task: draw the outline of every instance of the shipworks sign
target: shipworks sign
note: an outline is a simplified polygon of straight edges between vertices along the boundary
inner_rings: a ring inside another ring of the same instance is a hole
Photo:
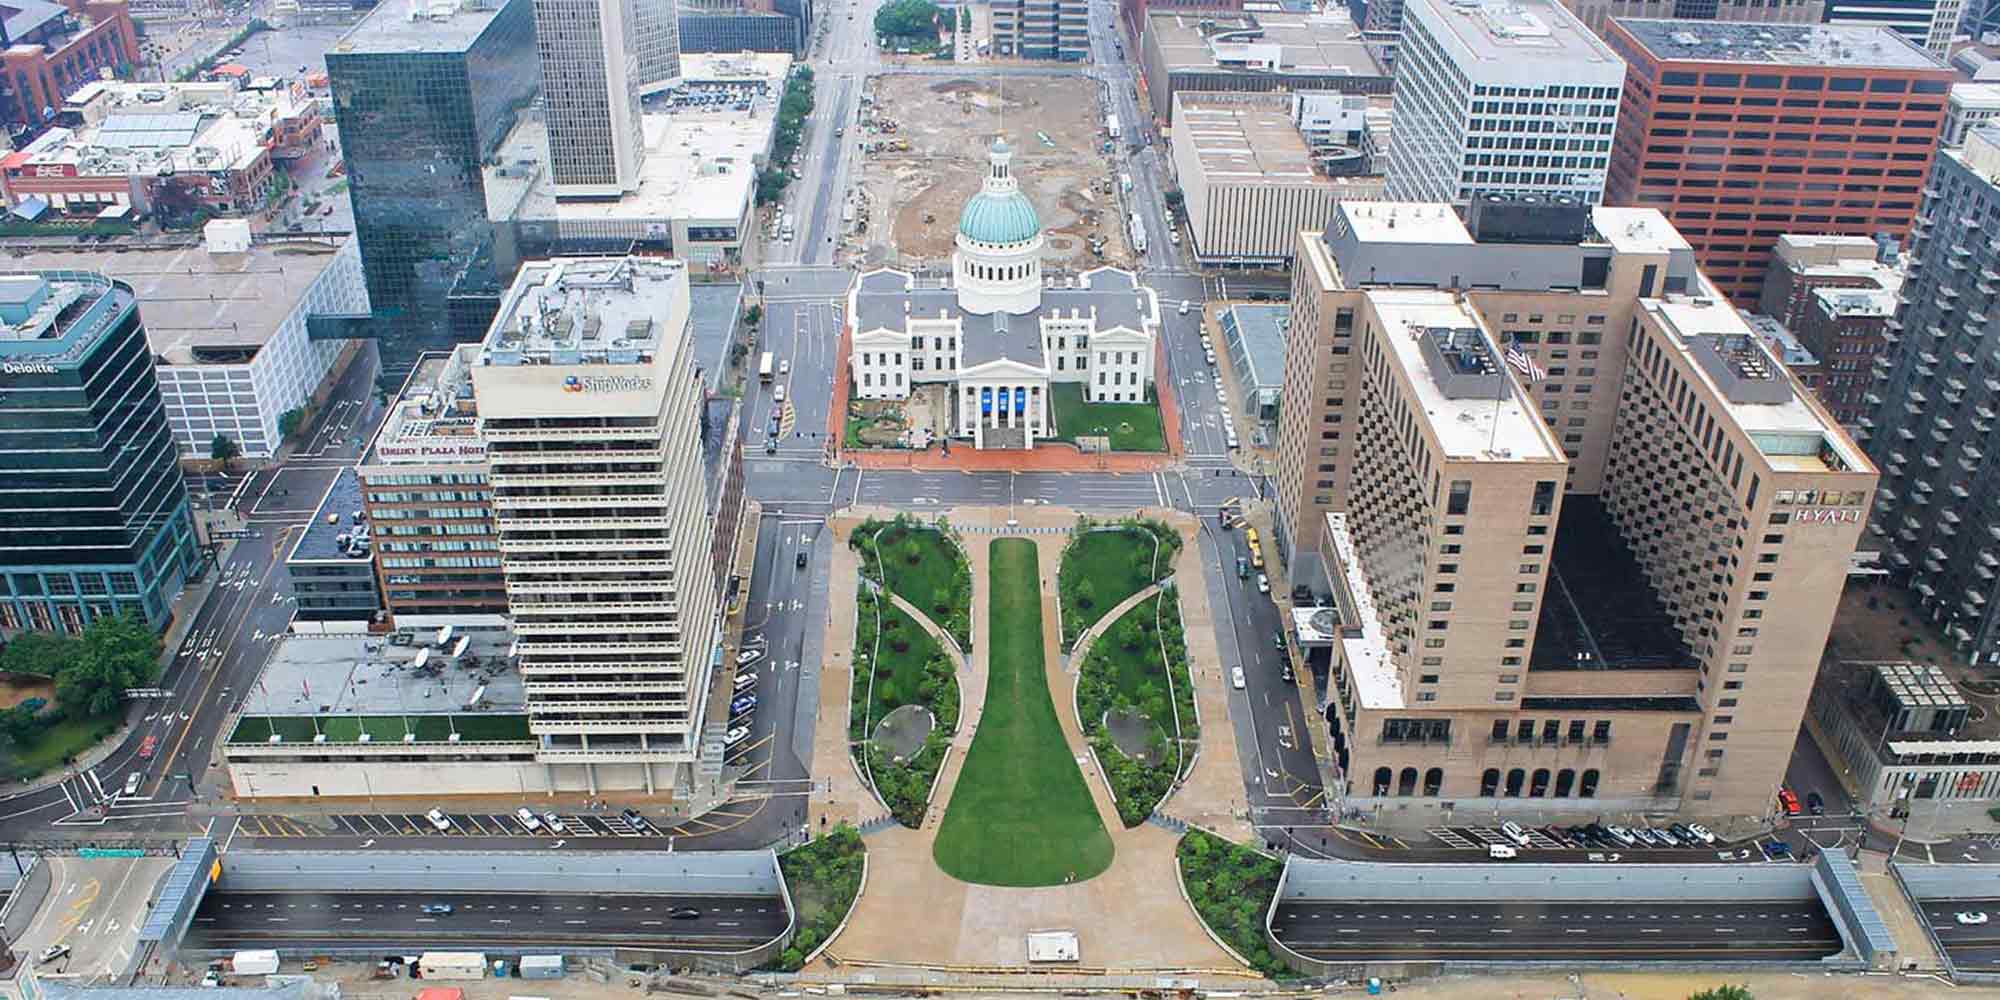
[[[577,376],[573,375],[565,378],[562,391],[570,393],[595,392],[619,392],[650,391],[655,383],[651,376],[595,375]]]

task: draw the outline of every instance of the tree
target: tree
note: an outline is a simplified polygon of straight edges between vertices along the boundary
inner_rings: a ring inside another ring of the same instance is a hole
[[[760,324],[763,313],[761,305],[753,305],[744,311],[743,321],[746,326],[755,327]]]
[[[937,5],[929,0],[891,0],[879,9],[875,17],[874,25],[876,34],[893,38],[916,39],[935,39],[940,11]]]
[[[294,407],[281,415],[278,425],[280,440],[288,439],[299,429],[304,417],[304,407]]]
[[[960,31],[970,31],[972,28],[972,18],[969,7],[960,8],[959,27]]]
[[[0,653],[0,672],[53,677],[75,656],[77,643],[75,639],[44,632],[25,632],[13,638]]]
[[[234,440],[227,435],[219,433],[212,439],[210,446],[211,458],[217,462],[226,470],[231,461],[240,455],[240,448]]]
[[[65,713],[78,717],[103,715],[116,709],[123,700],[125,689],[150,686],[158,675],[161,644],[158,637],[133,615],[125,614],[99,617],[84,630],[76,654],[55,677],[57,701]]]
[[[1170,188],[1163,192],[1164,201],[1169,211],[1177,216],[1183,212],[1185,207],[1185,195],[1179,188]]]
[[[1746,986],[1738,985],[1723,985],[1712,989],[1700,991],[1690,995],[1689,1000],[1753,1000],[1753,994]]]
[[[756,192],[756,201],[761,204],[768,204],[776,202],[783,197],[784,190],[789,185],[789,178],[783,170],[773,167],[768,167],[758,173]]]

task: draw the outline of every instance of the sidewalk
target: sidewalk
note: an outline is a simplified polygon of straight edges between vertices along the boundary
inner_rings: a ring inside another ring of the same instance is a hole
[[[1084,454],[1065,442],[1044,441],[1029,449],[977,449],[966,443],[955,445],[948,456],[938,447],[921,450],[842,449],[841,460],[863,469],[914,469],[924,471],[1002,472],[1158,472],[1172,468],[1173,458],[1169,453],[1142,453],[1122,452]]]

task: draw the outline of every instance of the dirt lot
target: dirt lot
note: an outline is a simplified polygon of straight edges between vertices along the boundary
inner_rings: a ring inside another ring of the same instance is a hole
[[[999,80],[887,73],[867,82],[876,106],[862,109],[864,122],[873,114],[897,122],[893,134],[865,124],[857,130],[859,143],[907,140],[909,150],[863,153],[859,184],[867,211],[866,232],[848,239],[847,254],[868,267],[886,264],[941,266],[951,251],[959,208],[982,184],[990,140],[1000,129],[1015,152],[1013,170],[1035,205],[1048,238],[1046,265],[1081,270],[1107,263],[1129,266],[1135,261],[1126,244],[1123,216],[1110,157],[1102,152],[1101,84],[1080,76],[1007,78],[1002,109]],[[1092,254],[1088,241],[1095,236],[1104,238],[1103,257]]]

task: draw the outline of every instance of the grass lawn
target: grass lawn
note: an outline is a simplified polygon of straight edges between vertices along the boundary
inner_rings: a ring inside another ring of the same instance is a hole
[[[1086,400],[1083,385],[1076,383],[1057,383],[1051,387],[1057,440],[1073,441],[1079,436],[1109,435],[1109,447],[1114,451],[1161,452],[1166,450],[1162,420],[1157,403],[1093,403]]]
[[[1091,530],[1080,533],[1065,549],[1060,570],[1064,643],[1072,643],[1087,629],[1125,599],[1171,573],[1175,550],[1164,538],[1156,548],[1154,535],[1143,527],[1117,530]]]
[[[1114,849],[1059,726],[1044,672],[1039,578],[1035,544],[1022,538],[992,541],[989,676],[982,721],[960,773],[934,844],[934,858],[947,874],[968,882],[1005,886],[1056,886],[1072,874],[1080,880],[1099,874],[1110,865]]]
[[[81,753],[112,733],[123,715],[122,709],[102,716],[60,721],[41,730],[32,744],[15,748],[12,755],[17,776],[22,779],[30,778],[60,767],[65,759]]]
[[[935,529],[920,527],[899,520],[883,524],[870,542],[866,524],[857,534],[864,557],[873,567],[878,550],[881,558],[880,573],[889,589],[929,616],[932,621],[952,634],[962,649],[970,648],[969,609],[971,591],[968,568],[952,541]]]
[[[462,742],[531,740],[526,715],[323,716],[317,722],[310,716],[244,716],[228,741],[234,743],[265,743],[274,732],[286,743],[311,743],[316,733],[325,733],[327,742],[345,743],[358,742],[361,733],[368,732],[371,742],[400,742],[406,732],[415,731],[418,742],[435,743],[449,742],[451,733],[456,732]]]

